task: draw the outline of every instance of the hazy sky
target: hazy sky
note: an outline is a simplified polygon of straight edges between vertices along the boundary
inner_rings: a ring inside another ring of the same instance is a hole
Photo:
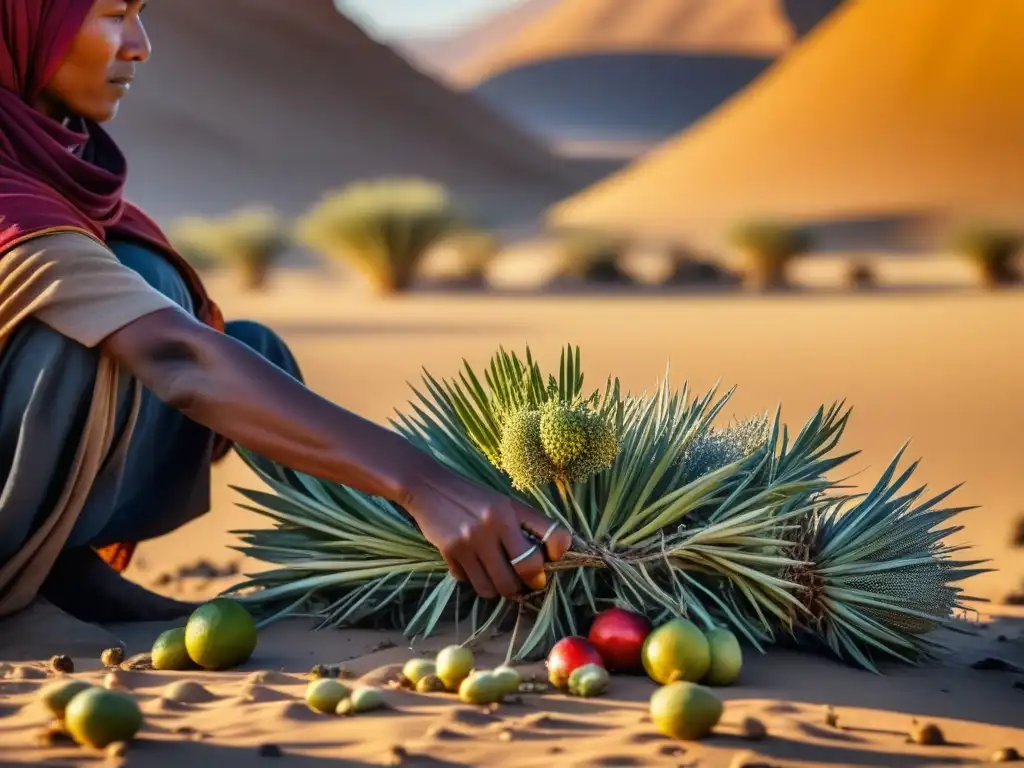
[[[375,31],[383,35],[417,33],[429,33],[443,31],[469,23],[495,10],[516,4],[519,0],[336,0],[339,6],[351,10],[354,17],[375,27]]]

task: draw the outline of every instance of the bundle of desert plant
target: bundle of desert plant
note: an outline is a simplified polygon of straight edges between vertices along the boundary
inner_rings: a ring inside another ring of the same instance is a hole
[[[357,269],[379,294],[387,294],[407,290],[417,275],[417,271],[426,252],[454,228],[459,218],[445,189],[437,184],[419,179],[383,179],[355,183],[326,195],[298,222],[297,235],[309,247],[329,258],[340,258]]]
[[[738,224],[729,234],[730,242],[742,253],[748,285],[755,290],[773,290],[788,286],[788,269],[793,259],[806,251],[810,245],[810,239],[805,231],[783,224],[766,221],[748,221]]]
[[[440,381],[426,372],[407,413],[398,413],[392,424],[409,440],[467,478],[527,501],[572,532],[574,544],[561,561],[548,563],[547,587],[516,601],[486,601],[460,590],[441,557],[400,506],[287,469],[242,450],[243,458],[270,485],[271,493],[239,489],[274,526],[241,532],[243,552],[275,566],[231,590],[269,622],[284,616],[313,615],[325,626],[350,626],[363,622],[399,626],[410,636],[429,635],[443,619],[469,620],[468,642],[514,619],[530,629],[514,632],[509,656],[534,659],[567,634],[577,634],[586,617],[613,603],[645,614],[655,621],[685,615],[706,627],[728,625],[760,649],[780,636],[812,634],[845,658],[871,668],[877,654],[914,661],[936,649],[920,632],[950,625],[965,600],[954,585],[973,566],[949,559],[953,550],[940,542],[950,530],[935,528],[959,510],[937,510],[938,499],[913,508],[916,493],[894,497],[912,469],[894,484],[891,469],[854,508],[830,473],[856,454],[834,455],[850,414],[841,402],[820,410],[793,436],[778,412],[716,424],[732,393],[713,390],[698,396],[663,381],[652,395],[623,395],[616,379],[593,391],[585,390],[578,349],[566,349],[556,375],[545,376],[528,349],[524,358],[499,350],[480,378],[467,362],[457,378]],[[920,588],[923,603],[910,597]]]
[[[557,233],[556,237],[559,251],[560,266],[559,273],[560,277],[581,281],[603,283],[628,283],[633,280],[623,269],[621,263],[625,244],[615,238],[600,232],[570,230]]]
[[[1024,245],[1024,238],[1019,233],[1004,229],[979,225],[964,228],[954,236],[952,244],[953,250],[972,264],[977,272],[983,285],[990,288],[995,288],[1016,282],[1021,278],[1015,261]]]

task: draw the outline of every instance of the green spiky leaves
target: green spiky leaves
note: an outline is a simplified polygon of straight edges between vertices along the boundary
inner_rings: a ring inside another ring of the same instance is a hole
[[[578,634],[586,617],[613,603],[645,614],[656,622],[683,614],[704,627],[728,626],[761,649],[781,634],[816,637],[841,657],[872,670],[880,657],[914,662],[936,651],[930,629],[961,626],[953,618],[968,600],[957,583],[978,572],[973,561],[957,561],[945,538],[958,529],[946,523],[961,510],[939,508],[948,492],[918,505],[920,490],[900,495],[914,467],[895,477],[896,461],[862,499],[840,495],[833,471],[856,454],[836,452],[850,414],[841,403],[821,408],[793,435],[779,413],[717,425],[733,392],[697,395],[664,382],[651,395],[623,395],[616,380],[586,394],[578,349],[564,350],[556,374],[545,376],[528,348],[523,358],[500,349],[480,375],[467,363],[456,378],[439,380],[425,372],[423,389],[393,423],[400,434],[449,468],[499,492],[521,498],[572,532],[575,544],[560,562],[548,564],[548,587],[515,602],[483,600],[458,588],[437,551],[398,505],[296,472],[239,450],[273,492],[242,491],[274,527],[242,533],[244,553],[275,566],[232,590],[253,609],[270,616],[313,615],[335,628],[367,622],[400,627],[411,637],[430,635],[444,619],[466,620],[470,641],[515,616],[529,625],[509,652],[515,659],[536,658],[564,635]]]
[[[945,525],[966,508],[940,508],[940,504],[956,489],[951,489],[919,504],[924,487],[898,496],[916,468],[917,461],[897,477],[897,466],[907,446],[903,447],[871,490],[859,498],[821,499],[794,535],[803,564],[790,569],[786,577],[803,587],[799,597],[806,608],[799,622],[828,645],[838,655],[875,671],[874,656],[912,662],[933,657],[939,646],[926,635],[940,628],[964,631],[953,616],[967,610],[967,603],[976,599],[964,595],[957,583],[985,571],[976,567],[983,561],[957,560],[954,555],[967,547],[953,547],[943,541],[962,527]]]

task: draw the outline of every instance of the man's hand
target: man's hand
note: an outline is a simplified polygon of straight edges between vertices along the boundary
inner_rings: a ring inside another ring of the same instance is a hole
[[[532,590],[540,590],[546,585],[545,560],[558,561],[571,546],[571,534],[564,528],[526,504],[477,484],[436,464],[438,470],[410,485],[402,504],[419,525],[425,537],[439,549],[456,579],[470,582],[475,592],[483,598],[513,597],[522,593],[524,583]],[[545,544],[526,555],[535,546],[523,533],[524,528]]]

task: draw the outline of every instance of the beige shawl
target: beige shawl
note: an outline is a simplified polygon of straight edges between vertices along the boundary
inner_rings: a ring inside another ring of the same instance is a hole
[[[0,355],[13,332],[31,315],[71,339],[88,347],[96,347],[104,338],[146,314],[178,306],[150,286],[139,274],[121,264],[108,248],[83,232],[58,230],[37,235],[14,246],[0,258]],[[140,387],[136,381],[129,426],[119,444],[114,445],[119,366],[107,355],[100,355],[90,410],[71,468],[55,507],[46,514],[45,520],[10,561],[0,564],[0,617],[22,609],[33,600],[69,536],[105,460],[126,450],[138,412]]]

